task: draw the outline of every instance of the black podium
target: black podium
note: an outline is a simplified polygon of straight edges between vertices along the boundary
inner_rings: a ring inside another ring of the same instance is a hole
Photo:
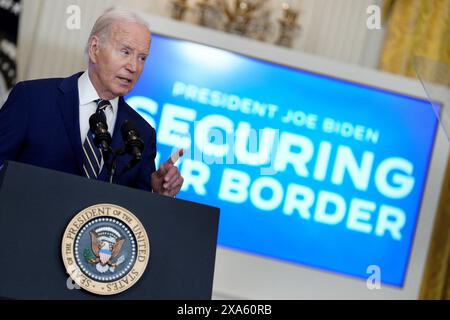
[[[117,185],[113,185],[55,171],[13,162],[6,162],[0,173],[0,297],[8,299],[184,299],[211,299],[219,215],[219,209]],[[73,216],[87,207],[101,203],[108,203],[120,206],[130,211],[139,219],[146,230],[150,243],[150,254],[147,266],[140,279],[126,291],[114,295],[102,296],[71,286],[61,255],[61,243],[64,231]]]

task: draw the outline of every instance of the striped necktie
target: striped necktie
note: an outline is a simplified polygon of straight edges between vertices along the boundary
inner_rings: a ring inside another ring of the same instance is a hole
[[[100,149],[95,146],[94,141],[94,136],[93,132],[89,129],[87,133],[86,138],[83,144],[83,167],[84,173],[88,178],[93,179],[97,179],[99,174],[102,160],[102,155]],[[104,111],[110,104],[108,100],[103,100],[99,99],[94,101],[97,103],[97,108],[96,113],[100,113],[104,115]]]

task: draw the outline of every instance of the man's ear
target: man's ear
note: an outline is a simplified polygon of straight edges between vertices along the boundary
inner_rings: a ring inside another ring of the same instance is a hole
[[[99,39],[96,35],[92,36],[90,41],[89,44],[88,53],[90,61],[94,62],[92,63],[97,63],[97,59],[100,48],[99,47]]]

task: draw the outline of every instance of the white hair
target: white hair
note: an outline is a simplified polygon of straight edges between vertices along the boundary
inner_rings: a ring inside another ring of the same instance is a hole
[[[150,32],[150,28],[147,22],[137,14],[131,11],[120,9],[116,9],[112,8],[108,10],[97,19],[92,29],[89,37],[87,43],[85,52],[88,58],[89,56],[89,48],[93,37],[95,36],[99,38],[99,45],[103,45],[108,41],[113,27],[115,23],[121,22],[130,23],[134,23],[144,27]]]

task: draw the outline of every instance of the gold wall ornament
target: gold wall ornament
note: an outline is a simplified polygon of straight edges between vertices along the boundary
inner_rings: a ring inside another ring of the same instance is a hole
[[[188,9],[188,7],[187,0],[172,0],[171,3],[171,17],[174,19],[179,20],[183,20],[186,12]]]
[[[275,26],[271,18],[274,9],[269,5],[270,0],[197,0],[192,2],[193,7],[190,8],[187,0],[171,0],[172,7],[171,12],[171,17],[178,20],[183,20],[185,15],[188,10],[192,10],[195,14],[195,23],[199,25],[263,41],[271,41],[275,36]],[[285,2],[282,7],[283,9],[283,18],[279,20],[280,27],[281,31],[276,44],[287,46],[292,46],[293,40],[298,33],[300,26],[297,22],[299,11],[294,9],[295,5]]]
[[[195,10],[197,17],[196,23],[199,25],[215,29],[220,29],[222,26],[224,17],[216,0],[198,0],[195,5]]]
[[[282,46],[289,47],[293,47],[293,42],[295,38],[298,34],[300,29],[300,25],[297,21],[299,14],[299,10],[294,9],[287,3],[282,3],[283,14],[282,18],[278,20],[279,22],[280,29],[278,38],[275,43]]]
[[[255,30],[260,30],[261,28],[254,27],[260,25],[264,25],[268,22],[258,23],[258,20],[264,19],[262,20],[268,19],[267,12],[261,10],[267,2],[267,0],[233,0],[229,1],[225,0],[220,0],[219,5],[226,19],[226,22],[224,28],[226,32],[251,37],[258,37],[258,35],[255,36]],[[250,26],[254,26],[252,31]]]
[[[265,41],[273,35],[274,31],[273,24],[270,22],[271,12],[270,10],[264,10],[260,15],[258,19],[254,19],[249,23],[248,34],[249,37],[256,39],[260,41]]]

